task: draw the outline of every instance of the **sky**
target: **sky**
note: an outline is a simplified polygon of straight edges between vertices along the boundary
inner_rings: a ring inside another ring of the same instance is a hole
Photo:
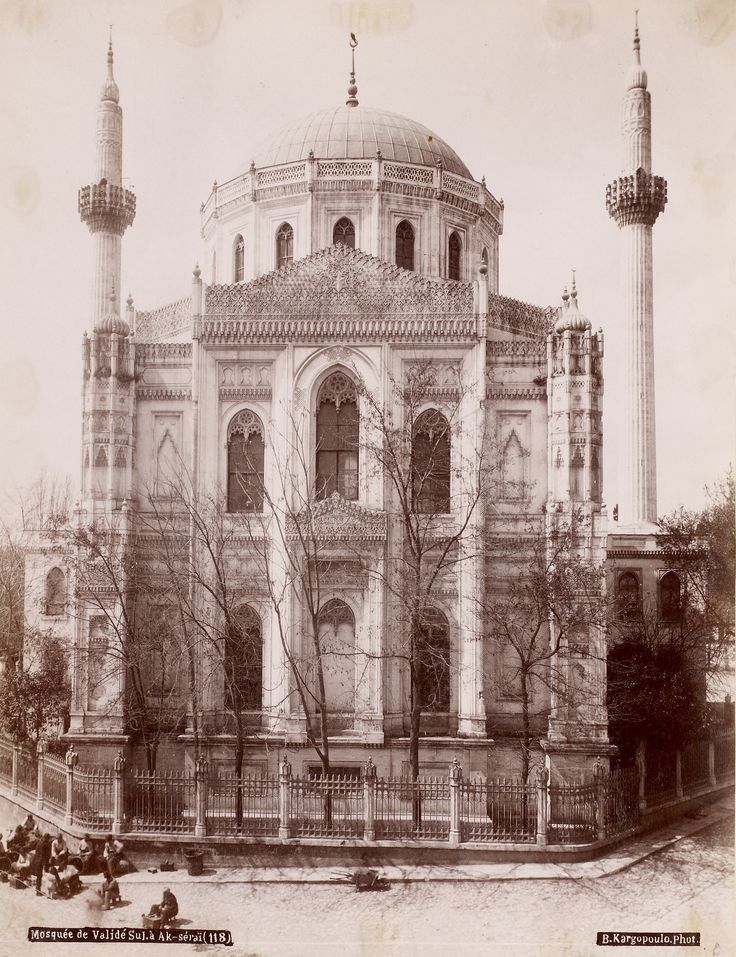
[[[500,293],[541,305],[556,304],[575,267],[581,309],[606,335],[604,418],[604,501],[616,503],[617,429],[621,426],[623,350],[618,229],[605,213],[605,185],[622,170],[620,115],[633,31],[633,9],[617,0],[62,0],[0,0],[0,233],[4,242],[0,262],[0,496],[15,495],[44,472],[78,478],[82,331],[91,327],[92,239],[77,214],[77,189],[95,178],[95,109],[104,75],[109,24],[113,24],[116,75],[124,114],[124,178],[137,195],[137,217],[123,241],[123,293],[132,292],[137,308],[149,309],[189,294],[192,267],[200,257],[199,210],[215,179],[221,183],[247,168],[257,145],[290,120],[345,101],[350,58],[348,33],[357,33],[356,69],[360,103],[402,113],[434,129],[505,204],[505,228],[501,243]],[[736,75],[736,3],[732,0],[636,0],[653,113],[653,172],[668,178],[668,205],[654,228],[655,355],[659,512],[704,503],[704,485],[721,477],[733,459],[733,307],[736,284],[736,126],[732,118]]]

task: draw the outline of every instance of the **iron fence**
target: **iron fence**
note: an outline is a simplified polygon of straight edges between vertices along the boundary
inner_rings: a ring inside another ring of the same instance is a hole
[[[12,783],[13,748],[11,744],[4,740],[0,739],[0,778],[8,783]]]
[[[53,807],[62,812],[66,810],[67,778],[67,771],[64,762],[45,754],[43,770],[43,795],[44,803]]]
[[[705,740],[698,740],[690,743],[683,747],[681,754],[681,776],[682,786],[684,790],[704,785],[709,783],[709,742]]]
[[[319,777],[295,777],[290,780],[290,793],[291,809],[289,825],[292,836],[299,837],[317,836],[330,837],[362,837],[364,828],[363,783],[351,775],[330,775]]]
[[[277,777],[272,776],[254,777],[247,776],[219,778],[210,781],[207,793],[206,818],[207,833],[229,835],[276,836],[279,830],[279,782]]]
[[[125,818],[128,829],[140,831],[157,831],[163,833],[193,833],[195,822],[195,776],[187,772],[170,771],[166,772],[150,772],[134,768],[127,776],[125,792],[126,802]]]
[[[734,773],[734,735],[728,735],[714,740],[714,769],[716,780],[720,780]]]
[[[516,779],[500,778],[496,779],[463,781],[460,786],[460,829],[462,841],[478,841],[532,843],[536,840],[537,818],[537,787]]]
[[[676,751],[664,751],[647,748],[646,756],[645,794],[648,806],[654,806],[676,797],[677,792]]]
[[[636,767],[618,769],[601,778],[600,782],[603,792],[606,833],[610,835],[618,834],[637,826],[640,820],[639,797],[639,773]]]
[[[551,786],[549,790],[549,812],[547,828],[547,839],[549,844],[574,844],[594,842],[597,838],[597,788],[595,784]]]
[[[22,748],[18,751],[18,761],[17,782],[19,790],[28,796],[35,798],[37,793],[37,762],[36,755]]]
[[[448,840],[450,828],[449,795],[449,782],[447,778],[421,778],[414,782],[381,779],[376,782],[375,801],[375,834],[377,839],[420,839]]]
[[[74,772],[73,781],[73,806],[74,820],[92,830],[111,830],[114,815],[114,783],[113,774],[109,768],[77,767]]]

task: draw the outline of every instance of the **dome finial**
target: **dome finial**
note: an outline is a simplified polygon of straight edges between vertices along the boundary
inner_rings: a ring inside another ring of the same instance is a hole
[[[627,85],[627,90],[636,89],[647,89],[647,75],[641,64],[640,49],[640,39],[638,23],[638,8],[635,11],[635,27],[633,45],[634,58],[629,73]]]
[[[101,100],[109,100],[116,103],[119,103],[119,90],[114,78],[113,67],[112,25],[109,25],[109,37],[107,55],[107,77],[102,87],[101,96]]]
[[[576,275],[576,269],[572,267],[572,277],[571,292],[570,294],[572,299],[577,300]]]
[[[357,107],[359,102],[356,95],[358,91],[355,79],[355,55],[354,51],[358,44],[355,34],[351,32],[350,37],[350,41],[352,64],[348,89],[348,98],[345,104],[349,107]]]

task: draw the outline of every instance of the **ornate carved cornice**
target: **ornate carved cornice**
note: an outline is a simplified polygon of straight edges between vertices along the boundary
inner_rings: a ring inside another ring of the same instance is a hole
[[[634,174],[618,177],[606,187],[606,206],[609,214],[620,228],[632,224],[643,224],[652,227],[659,214],[664,210],[667,200],[667,183],[663,177],[655,176],[640,168]]]
[[[219,388],[219,398],[223,400],[269,400],[273,394],[270,386],[228,386]]]
[[[143,365],[160,362],[164,360],[170,360],[191,359],[192,353],[192,342],[147,342],[141,343],[136,342],[136,360]]]
[[[492,293],[489,296],[489,320],[492,326],[546,341],[546,337],[558,316],[559,312],[558,307],[540,307],[525,302]],[[540,342],[539,349],[543,348]]]
[[[131,191],[108,183],[101,182],[83,187],[79,190],[78,207],[81,219],[87,224],[91,233],[106,231],[122,237],[126,228],[132,224],[136,211],[136,197]]]
[[[513,339],[509,340],[492,341],[488,342],[487,351],[491,356],[518,357],[531,358],[537,360],[546,360],[546,340]]]
[[[140,339],[145,343],[156,343],[190,329],[192,321],[191,308],[191,298],[187,297],[153,310],[136,312],[135,334],[137,344]]]
[[[181,400],[191,400],[191,388],[183,388],[156,386],[140,386],[136,388],[136,397],[141,400],[162,400],[166,401]]]
[[[494,388],[489,384],[486,394],[488,399],[497,400],[518,399],[539,400],[543,400],[547,398],[546,388],[528,387],[502,388]]]
[[[387,527],[386,512],[370,509],[344,499],[335,492],[332,496],[319,502],[312,504],[309,510],[287,520],[287,537],[294,538],[306,533],[324,542],[341,541],[363,542],[370,541],[381,541],[385,539]]]

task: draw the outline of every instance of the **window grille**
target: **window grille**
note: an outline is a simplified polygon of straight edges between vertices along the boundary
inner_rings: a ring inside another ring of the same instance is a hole
[[[359,421],[357,403],[357,394],[354,383],[343,372],[335,372],[327,378],[320,389],[317,405],[316,498],[326,498],[335,492],[347,500],[358,499]]]
[[[341,243],[351,248],[355,249],[355,229],[351,220],[346,217],[342,217],[335,225],[333,231],[333,243]]]
[[[412,226],[407,220],[402,220],[398,225],[396,229],[396,266],[414,271],[414,256],[415,234]]]
[[[293,255],[294,237],[293,228],[288,223],[284,223],[278,230],[276,239],[277,245],[277,268],[280,268],[293,261]]]
[[[461,259],[462,243],[458,233],[453,231],[449,237],[448,246],[448,278],[457,281],[461,280]]]

